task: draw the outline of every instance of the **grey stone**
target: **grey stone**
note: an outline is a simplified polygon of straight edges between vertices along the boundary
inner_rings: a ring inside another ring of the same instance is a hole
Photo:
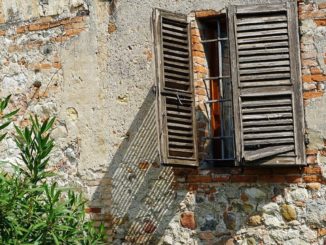
[[[232,212],[225,212],[223,215],[223,219],[225,224],[228,229],[233,230],[236,228],[237,220],[236,214]]]
[[[305,225],[302,225],[300,228],[300,232],[302,235],[302,239],[306,241],[307,242],[311,243],[316,241],[317,239],[317,231],[315,230],[310,229],[310,228]]]
[[[304,188],[299,188],[295,190],[290,192],[290,194],[293,200],[296,201],[305,201],[309,198],[307,190]]]
[[[279,228],[283,226],[284,226],[284,222],[280,219],[281,218],[273,215],[265,214],[264,212],[263,217],[263,218],[265,225],[269,228]]]
[[[201,231],[214,230],[215,230],[216,226],[217,226],[217,222],[215,218],[213,216],[209,215],[208,214],[205,218],[204,224],[200,227]]]
[[[263,191],[260,189],[254,187],[252,188],[246,189],[245,192],[248,197],[253,200],[257,200],[255,201],[261,200],[267,197],[267,194]]]
[[[274,214],[279,212],[280,210],[279,206],[276,203],[272,202],[270,203],[265,205],[261,208],[262,212],[269,214]]]
[[[165,235],[164,238],[163,242],[165,242],[163,244],[169,245],[173,245],[173,237],[169,235]]]
[[[318,199],[320,200],[309,200],[306,204],[306,211],[307,211],[306,215],[306,219],[308,224],[315,228],[321,228],[326,226],[326,200]]]

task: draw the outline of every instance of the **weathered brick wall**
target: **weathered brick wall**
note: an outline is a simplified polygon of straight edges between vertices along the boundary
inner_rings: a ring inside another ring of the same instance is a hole
[[[84,191],[89,200],[88,212],[92,219],[106,224],[111,243],[120,244],[231,244],[324,244],[326,233],[326,189],[325,185],[326,143],[326,119],[324,87],[326,80],[325,56],[326,52],[326,3],[312,1],[299,2],[302,77],[304,90],[306,131],[309,141],[306,150],[308,166],[303,168],[259,168],[221,167],[207,169],[197,168],[177,168],[161,166],[157,159],[157,141],[155,116],[155,96],[152,91],[154,80],[152,42],[149,20],[153,6],[183,13],[212,14],[224,7],[227,1],[208,0],[204,1],[166,1],[150,0],[140,3],[136,1],[36,1],[0,0],[0,95],[14,94],[10,106],[22,108],[15,122],[21,125],[28,124],[29,113],[37,114],[43,118],[53,115],[58,116],[54,131],[56,147],[53,157],[53,167],[61,176],[60,182]],[[196,96],[196,105],[199,111],[204,111],[202,102],[206,95],[201,78],[207,75],[207,69],[197,29],[194,25],[192,31]],[[17,158],[17,150],[9,137],[0,148],[1,157],[13,161]],[[203,112],[199,117],[199,128],[198,141],[207,134],[205,116]],[[257,0],[244,2],[266,2]],[[245,1],[231,1],[238,4]],[[206,146],[202,145],[200,149],[204,151]]]

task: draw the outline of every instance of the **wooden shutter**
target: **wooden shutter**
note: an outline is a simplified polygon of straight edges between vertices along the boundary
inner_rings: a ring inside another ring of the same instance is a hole
[[[160,146],[160,159],[162,163],[169,164],[177,164],[181,165],[194,166],[198,165],[197,156],[197,150],[195,128],[196,128],[193,89],[192,57],[191,52],[190,25],[187,20],[187,16],[179,14],[171,13],[166,11],[155,9],[153,13],[153,30],[155,46],[156,60],[157,88],[158,129]]]
[[[300,68],[297,14],[297,7],[295,2],[287,2],[289,3],[239,6],[229,6],[228,11],[230,48],[233,88],[235,133],[237,152],[237,161],[249,164],[277,164],[281,165],[298,164],[304,164],[304,133],[302,91],[300,77]]]

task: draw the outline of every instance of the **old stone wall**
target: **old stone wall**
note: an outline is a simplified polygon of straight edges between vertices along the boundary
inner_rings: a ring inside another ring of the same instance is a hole
[[[205,10],[219,11],[227,5],[229,1],[204,0],[200,1],[160,0],[30,0],[0,0],[0,96],[12,94],[11,107],[22,108],[15,120],[18,125],[27,125],[30,113],[43,117],[57,116],[53,134],[56,144],[51,167],[61,175],[58,180],[63,184],[83,191],[89,200],[88,212],[91,218],[106,225],[110,237],[109,244],[314,244],[324,244],[326,236],[326,126],[326,97],[325,93],[326,71],[326,3],[321,1],[309,1],[299,2],[301,54],[302,76],[304,90],[306,130],[308,138],[306,153],[308,166],[303,168],[225,168],[218,167],[209,169],[195,168],[178,168],[163,166],[158,163],[155,98],[152,88],[154,82],[154,59],[150,20],[153,7],[187,14]],[[198,57],[194,63],[195,83],[198,95],[202,97],[200,77],[206,73],[201,55],[202,49],[195,39],[197,29],[193,28],[194,51]],[[17,158],[17,150],[10,136],[0,147],[1,158],[14,162]],[[230,1],[237,4],[273,2],[261,0],[253,1]]]

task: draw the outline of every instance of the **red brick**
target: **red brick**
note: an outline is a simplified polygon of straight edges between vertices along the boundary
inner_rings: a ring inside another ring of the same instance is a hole
[[[326,156],[326,150],[324,149],[325,150],[321,150],[320,153],[322,156]]]
[[[196,43],[192,45],[192,50],[197,51],[205,52],[204,51],[204,49],[202,44],[200,43]]]
[[[323,73],[322,72],[319,68],[315,67],[311,67],[310,72],[311,70],[311,74],[315,75]]]
[[[62,68],[62,64],[58,62],[56,62],[52,64],[53,68],[60,69]]]
[[[316,60],[312,59],[308,59],[306,60],[302,60],[302,65],[305,67],[317,66],[318,64]]]
[[[321,188],[321,184],[319,183],[315,183],[311,182],[313,183],[308,183],[306,186],[307,189],[312,190],[319,190]]]
[[[319,9],[326,9],[326,2],[324,2],[319,4],[318,5]]]
[[[303,95],[304,99],[308,99],[317,98],[323,96],[324,93],[321,91],[316,91],[318,92],[312,91],[306,91],[308,92],[304,92]]]
[[[66,36],[76,36],[80,34],[84,29],[68,29],[70,30],[66,30],[65,33]]]
[[[83,22],[76,22],[78,23],[73,22],[72,23],[68,23],[64,25],[64,29],[66,30],[73,29],[84,29],[85,27],[85,23]]]
[[[52,67],[52,65],[48,63],[41,63],[39,64],[35,64],[33,68],[37,70],[47,69],[51,69]]]
[[[311,76],[312,75],[303,75],[302,77],[302,81],[305,82],[313,82]]]
[[[314,81],[321,82],[326,81],[326,75],[320,74],[314,74],[316,75],[311,75],[311,79]]]
[[[85,209],[85,212],[88,213],[100,214],[101,212],[101,208],[95,207],[89,207]]]
[[[309,166],[311,167],[305,167],[304,169],[304,173],[307,174],[321,174],[321,168],[319,167],[313,167]]]
[[[326,19],[317,19],[315,20],[314,20],[317,26],[326,26]]]
[[[194,36],[195,35],[196,36],[200,36],[200,32],[198,28],[195,27],[191,29],[191,35]]]
[[[38,24],[31,24],[28,26],[28,30],[31,31],[37,31],[46,30],[50,28],[50,23],[40,23]]]
[[[187,188],[188,191],[197,191],[199,187],[198,186],[197,184],[189,184]]]
[[[189,183],[208,183],[212,181],[212,180],[211,176],[194,175],[193,175],[190,175],[189,177],[188,175],[186,181]]]
[[[318,236],[321,237],[326,236],[326,228],[322,228],[318,229]]]
[[[149,220],[145,221],[143,228],[144,232],[147,233],[153,233],[156,229],[157,228],[154,222]]]
[[[201,38],[198,36],[193,35],[192,38],[192,44],[201,44]]]
[[[200,51],[192,51],[192,55],[195,57],[198,56],[196,57],[200,57],[204,58],[205,57],[205,53]]]
[[[322,177],[319,175],[308,175],[303,177],[304,182],[308,183],[317,182],[322,182]]]
[[[302,170],[300,168],[296,167],[287,167],[281,168],[281,167],[279,168],[273,168],[273,174],[280,175],[284,175],[289,174],[287,175],[296,174],[301,174],[302,172]]]
[[[324,18],[325,16],[325,14],[321,11],[311,11],[307,12],[300,14],[299,18],[302,20],[303,19],[307,19],[320,18]]]
[[[307,163],[310,164],[316,164],[317,162],[317,157],[314,155],[308,155],[306,159]]]
[[[212,177],[212,182],[228,182],[230,180],[230,176],[216,176]]]
[[[203,10],[201,11],[196,11],[195,14],[196,18],[200,18],[215,17],[220,13],[214,10]]]
[[[279,175],[260,175],[258,176],[258,180],[259,182],[268,183],[285,183],[286,179],[285,181],[285,176]]]
[[[195,230],[196,228],[195,216],[193,212],[188,211],[183,213],[182,213],[180,217],[180,220],[181,226],[192,230]]]
[[[302,177],[300,176],[302,175],[298,175],[296,176],[285,176],[286,182],[289,183],[302,183],[303,181]]]
[[[308,155],[316,155],[318,152],[318,150],[316,149],[306,149],[305,153]]]
[[[6,34],[6,30],[0,30],[0,36],[5,36]]]
[[[147,170],[150,166],[150,162],[149,164],[146,160],[145,162],[141,162],[138,164],[138,168],[141,170]]]
[[[180,168],[174,167],[176,168],[173,168],[174,175],[177,176],[181,176],[194,175],[198,174],[198,169],[196,168]]]
[[[194,68],[194,72],[197,73],[195,72],[203,73],[207,74],[208,72],[207,68],[203,66],[196,65]]]
[[[239,175],[234,175],[232,176],[231,177],[231,182],[235,182],[239,183],[243,182],[244,183],[249,183],[256,182],[257,180],[257,176],[251,176],[247,175],[249,176]]]
[[[28,27],[26,26],[21,26],[16,28],[16,32],[17,34],[21,34],[25,33],[28,29]]]
[[[245,168],[243,174],[246,175],[259,175],[263,174],[264,175],[272,174],[272,169],[270,168]]]

